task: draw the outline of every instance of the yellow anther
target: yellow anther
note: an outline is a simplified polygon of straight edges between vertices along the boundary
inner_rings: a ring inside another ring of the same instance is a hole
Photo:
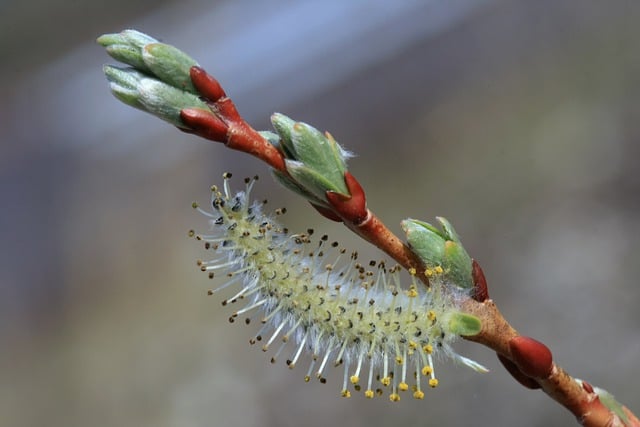
[[[371,399],[374,397],[374,393],[373,390],[369,389],[365,391],[364,394],[366,398]]]
[[[305,383],[306,382],[309,382],[310,380],[310,376],[306,375],[304,378]]]
[[[437,315],[436,314],[433,310],[429,310],[427,313],[427,316],[428,320],[432,321],[432,322],[436,320],[437,319]]]
[[[359,383],[359,377],[355,375],[354,375],[350,377],[350,382],[355,385]]]
[[[410,298],[414,298],[418,296],[418,293],[416,288],[412,286],[407,292],[407,296]]]
[[[441,266],[438,266],[434,267],[434,272],[437,274],[442,274],[444,271],[442,267]]]
[[[429,375],[433,372],[432,368],[429,366],[424,366],[421,370],[422,375],[426,376]]]
[[[341,392],[341,396],[345,398],[350,398],[351,396],[351,394],[349,390],[342,390]]]
[[[396,356],[395,360],[396,362],[396,364],[401,365],[403,364],[403,358],[400,356]]]
[[[380,383],[381,382],[383,386],[389,386],[389,385],[391,381],[390,377],[387,376],[380,379]]]
[[[410,350],[416,350],[418,346],[418,345],[415,341],[411,341],[411,339],[408,343],[408,346]]]
[[[417,390],[413,393],[413,397],[420,400],[424,399],[424,392],[420,391],[422,390]]]
[[[438,380],[435,378],[433,378],[429,380],[429,386],[433,388],[437,387],[438,383]]]
[[[428,354],[432,354],[433,350],[433,347],[429,344],[425,344],[427,345],[423,346],[423,351]]]
[[[415,268],[410,268],[408,271],[410,275],[415,276],[417,272]]]
[[[405,382],[401,382],[400,384],[399,382],[398,389],[401,391],[407,391],[409,387],[407,383]]]
[[[427,268],[424,273],[426,277],[432,277],[434,273],[432,269]]]
[[[400,401],[400,395],[396,393],[391,393],[389,397],[390,401],[395,402]]]

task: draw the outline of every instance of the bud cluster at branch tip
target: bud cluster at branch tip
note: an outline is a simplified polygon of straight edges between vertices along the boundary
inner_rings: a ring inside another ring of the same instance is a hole
[[[134,30],[126,30],[119,33],[102,35],[97,40],[113,58],[130,66],[128,67],[105,66],[104,70],[113,94],[124,103],[152,114],[176,126],[181,130],[224,143],[229,147],[257,156],[272,166],[275,177],[281,184],[306,198],[321,214],[330,219],[360,225],[368,216],[364,192],[357,180],[347,171],[346,161],[352,155],[342,148],[328,132],[322,133],[310,125],[295,121],[282,114],[274,114],[271,119],[275,132],[256,132],[242,118],[216,79],[209,75],[189,56],[175,47],[162,43],[147,35]]]
[[[192,130],[181,120],[181,110],[186,109],[209,112],[209,106],[201,100],[191,80],[190,69],[197,65],[196,61],[175,47],[162,43],[147,35],[134,30],[126,30],[116,34],[106,34],[98,38],[97,42],[106,48],[107,54],[130,67],[105,66],[104,71],[113,94],[124,103],[154,115],[186,131]]]

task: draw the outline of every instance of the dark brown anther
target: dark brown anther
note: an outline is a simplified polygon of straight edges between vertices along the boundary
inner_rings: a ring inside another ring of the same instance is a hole
[[[482,269],[477,261],[474,258],[472,261],[472,277],[474,285],[473,299],[479,302],[483,302],[489,298],[487,283]]]
[[[220,98],[227,97],[219,82],[215,78],[211,76],[202,68],[198,66],[193,66],[190,70],[190,76],[194,86],[201,96],[212,102],[217,102]]]
[[[518,382],[525,387],[531,389],[537,389],[541,388],[537,381],[530,377],[526,375],[511,361],[505,357],[499,354],[497,354],[499,360],[505,368],[512,376]]]
[[[551,374],[553,367],[553,363],[552,354],[549,348],[540,342],[532,338],[524,336],[513,337],[509,342],[509,345],[514,362],[523,373],[529,377],[545,379]]]
[[[368,212],[366,206],[366,199],[364,191],[358,181],[346,170],[344,177],[345,183],[350,195],[345,195],[330,191],[326,191],[326,197],[328,202],[334,209],[337,214],[344,220],[356,225],[360,224],[368,218]]]
[[[190,108],[181,110],[180,115],[181,119],[189,129],[186,129],[187,132],[193,133],[210,140],[223,143],[227,142],[228,127],[223,121],[210,111],[192,108]]]

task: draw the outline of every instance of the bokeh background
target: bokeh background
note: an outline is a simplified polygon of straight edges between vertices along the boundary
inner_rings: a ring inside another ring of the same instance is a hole
[[[381,256],[271,182],[266,166],[251,158],[179,132],[164,123],[121,104],[110,95],[100,66],[112,62],[94,40],[100,34],[133,27],[185,49],[220,79],[250,123],[266,130],[270,112],[279,111],[327,130],[357,155],[350,167],[368,191],[369,206],[397,232],[399,220],[409,216],[430,220],[440,214],[454,222],[469,252],[483,264],[495,300],[516,328],[549,344],[557,361],[571,373],[609,390],[633,409],[640,410],[639,370],[640,234],[640,3],[627,0],[449,1],[181,1],[117,0],[105,1],[36,1],[0,3],[0,237],[0,426],[361,426],[490,425],[549,426],[574,425],[570,414],[539,392],[526,391],[508,376],[489,349],[463,342],[457,348],[492,369],[486,376],[440,362],[437,368],[442,385],[420,402],[338,398],[339,374],[330,376],[328,385],[303,383],[304,368],[291,372],[283,365],[270,366],[267,356],[247,343],[255,328],[229,324],[219,297],[205,297],[212,284],[195,267],[202,248],[186,236],[189,228],[206,229],[206,220],[189,207],[193,200],[207,201],[209,188],[227,170],[239,177],[262,174],[256,194],[270,197],[270,207],[287,206],[286,225],[293,230],[314,227],[375,259]]]

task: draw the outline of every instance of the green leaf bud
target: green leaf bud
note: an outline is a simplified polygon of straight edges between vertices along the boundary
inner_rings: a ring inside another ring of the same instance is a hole
[[[478,334],[481,332],[482,326],[481,320],[477,317],[473,315],[461,312],[455,312],[450,314],[449,313],[448,324],[449,332],[461,336],[473,336]]]
[[[302,122],[297,122],[282,114],[276,113],[271,116],[271,122],[279,137],[279,142],[270,141],[274,146],[278,147],[285,157],[287,170],[298,189],[293,191],[301,194],[300,189],[304,189],[308,199],[312,200],[309,195],[313,195],[313,202],[322,206],[328,206],[326,202],[326,192],[329,191],[341,194],[348,197],[350,194],[345,182],[346,163],[349,153],[344,150],[329,133],[323,134],[315,128]],[[286,186],[291,189],[290,181]]]
[[[447,241],[445,244],[444,268],[448,275],[454,283],[461,287],[470,288],[473,286],[472,270],[472,262],[471,258],[461,244],[453,241]]]
[[[319,174],[330,183],[332,188],[326,188],[326,190],[334,191],[346,195],[350,195],[344,181],[344,174],[346,170],[346,164],[345,160],[342,156],[337,143],[333,138],[329,138],[313,127],[301,122],[297,122],[292,129],[292,142],[296,155],[296,159],[302,162],[305,166]]]
[[[127,30],[123,30],[120,34],[127,42],[127,43],[132,45],[141,49],[144,45],[151,43],[155,43],[159,41],[146,34],[136,30],[129,29]]]
[[[198,65],[197,62],[185,53],[173,46],[162,43],[151,43],[144,46],[142,50],[142,59],[151,72],[163,82],[175,87],[195,94],[197,92],[191,81],[190,72],[191,67]]]
[[[122,102],[133,107],[146,111],[146,108],[139,102],[140,96],[138,89],[139,84],[144,79],[149,77],[144,74],[139,72],[132,68],[122,68],[108,65],[103,67],[103,70],[110,84],[111,92]]]
[[[338,187],[324,175],[315,170],[308,167],[302,162],[291,160],[285,160],[287,171],[296,182],[300,186],[313,195],[317,199],[324,201],[326,200],[325,193],[328,191],[340,192],[344,193],[343,189]],[[322,203],[326,206],[326,201]]]
[[[104,47],[109,55],[115,59],[131,66],[141,71],[149,73],[152,72],[145,63],[143,59],[142,49],[146,45],[152,43],[157,43],[157,40],[143,33],[133,30],[126,30],[120,33],[103,35],[98,38],[97,42]]]
[[[412,249],[425,264],[428,268],[432,268],[436,266],[442,266],[445,252],[445,244],[446,240],[442,237],[439,231],[429,224],[418,220],[410,219],[401,221],[401,226],[407,237],[407,241]]]
[[[181,90],[153,78],[132,68],[122,68],[111,66],[104,66],[104,72],[109,81],[112,93],[120,100],[126,104],[150,113],[181,128],[186,128],[180,117],[180,110],[187,108],[194,108],[208,110],[208,106],[195,95]]]
[[[301,196],[311,202],[317,205],[322,206],[329,208],[324,199],[318,199],[315,195],[308,191],[300,185],[289,176],[278,171],[272,168],[272,174],[275,180],[280,184],[289,190]]]
[[[283,152],[286,158],[293,159],[297,159],[295,149],[293,145],[291,133],[293,127],[296,122],[292,119],[280,113],[274,113],[271,117],[271,121],[272,125],[280,137],[281,138],[280,143]]]
[[[441,235],[447,240],[455,242],[460,243],[460,240],[458,235],[453,227],[447,219],[443,217],[436,217],[436,220],[439,222],[442,229]]]
[[[454,284],[463,288],[469,288],[473,287],[472,270],[472,261],[462,245],[458,236],[454,229],[446,219],[438,217],[438,221],[442,227],[441,231],[430,224],[422,221],[411,219],[404,220],[401,224],[406,234],[408,243],[412,249],[425,264],[428,268],[443,267],[445,276]]]
[[[182,128],[186,127],[180,118],[180,110],[190,108],[208,110],[208,106],[195,95],[181,90],[169,85],[154,79],[146,78],[141,81],[138,87],[140,95],[139,101],[145,108],[150,113],[174,125]]]

